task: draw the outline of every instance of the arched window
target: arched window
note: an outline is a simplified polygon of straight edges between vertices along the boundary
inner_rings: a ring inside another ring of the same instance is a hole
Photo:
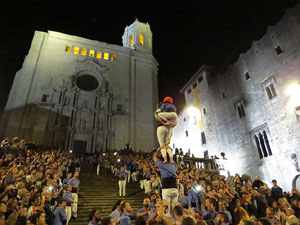
[[[66,46],[66,47],[65,51],[69,53],[71,52],[71,47],[70,46]]]
[[[261,126],[260,126],[250,133],[252,133],[253,140],[256,146],[258,153],[260,159],[266,157],[271,156],[273,155],[269,141],[267,129],[266,125],[265,124]]]
[[[269,156],[273,155],[272,154],[271,148],[270,147],[269,142],[266,131],[263,131],[262,133],[265,143],[266,148]]]
[[[94,57],[95,53],[95,51],[93,50],[89,50],[89,55],[90,57]]]
[[[144,45],[144,34],[142,33],[140,33],[139,37],[139,41],[141,45]]]
[[[96,57],[100,59],[102,58],[102,52],[101,51],[97,51],[97,56]]]
[[[73,54],[79,54],[79,47],[75,46],[73,52]]]
[[[129,41],[130,46],[133,46],[134,42],[134,38],[133,34],[130,34],[129,38],[130,42]]]
[[[259,140],[257,136],[255,135],[254,134],[254,138],[256,145],[257,149],[260,159],[263,158],[262,152],[260,146]]]
[[[87,49],[82,49],[81,51],[81,55],[82,55],[86,56],[87,54]]]
[[[104,55],[103,59],[108,60],[109,60],[109,53],[105,52]]]

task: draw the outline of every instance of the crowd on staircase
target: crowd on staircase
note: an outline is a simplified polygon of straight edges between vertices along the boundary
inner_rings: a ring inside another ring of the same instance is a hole
[[[99,156],[90,157],[91,164],[98,169],[99,175],[102,173],[112,173],[119,177],[119,192],[120,198],[126,196],[126,183],[131,182],[139,183],[140,188],[144,191],[145,197],[142,208],[135,213],[132,212],[130,202],[120,200],[116,204],[112,213],[109,221],[123,225],[129,225],[133,219],[136,224],[166,224],[170,225],[181,224],[189,225],[196,224],[211,225],[216,224],[220,225],[239,224],[251,225],[288,224],[298,224],[300,216],[300,195],[297,189],[292,189],[291,192],[283,192],[276,180],[272,180],[273,185],[271,188],[257,176],[253,179],[245,173],[242,177],[236,173],[234,177],[228,172],[227,177],[216,174],[212,174],[203,172],[198,168],[195,165],[191,167],[177,157],[178,161],[174,163],[169,162],[165,163],[163,158],[160,153],[160,149],[155,149],[150,153],[140,153],[126,150],[119,152],[115,152],[105,153]]]
[[[171,162],[168,155],[167,160],[160,154],[161,147],[148,153],[134,152],[128,148],[121,151],[109,152],[87,156],[84,160],[91,167],[91,171],[99,176],[106,174],[112,174],[119,178],[119,193],[120,199],[114,206],[110,215],[100,215],[97,209],[91,210],[87,216],[90,221],[90,225],[100,224],[105,225],[130,225],[132,220],[138,225],[158,225],[163,224],[174,225],[178,224],[187,225],[231,225],[240,225],[298,224],[300,215],[300,193],[295,189],[287,193],[282,190],[274,179],[272,182],[274,186],[270,187],[258,177],[252,179],[248,176],[231,176],[229,172],[227,177],[202,171],[201,169],[184,162],[181,157],[174,157],[175,162]],[[80,185],[79,177],[80,167],[83,157],[74,157],[70,153],[56,149],[44,150],[28,150],[25,141],[15,138],[11,141],[7,139],[2,141],[0,152],[0,224],[19,225],[28,224],[49,225],[65,225],[76,219],[77,213],[78,193]],[[131,203],[127,200],[126,185],[130,182],[135,182],[145,194],[145,199],[141,203],[141,207],[137,212],[132,212]]]
[[[68,153],[57,149],[29,150],[28,144],[16,137],[11,140],[6,138],[1,142],[0,155],[0,225],[67,225],[71,219],[76,220],[77,214],[78,191],[80,183],[79,179],[80,165],[79,159],[74,158]]]
[[[169,145],[173,130],[177,123],[176,108],[171,97],[167,96],[158,106],[154,114],[158,123],[157,130],[157,136],[160,147],[149,154],[137,154],[129,150],[117,153],[106,153],[94,160],[99,172],[102,168],[104,173],[110,169],[112,173],[119,177],[119,196],[126,197],[126,182],[130,182],[131,178],[135,182],[140,182],[140,186],[145,192],[146,197],[143,202],[143,206],[136,214],[132,214],[132,210],[129,202],[117,202],[118,206],[111,215],[111,220],[122,225],[130,225],[132,219],[137,224],[164,224],[173,225],[180,224],[187,225],[202,224],[235,225],[239,224],[243,225],[298,224],[300,216],[300,193],[295,189],[288,193],[284,193],[275,180],[271,180],[274,186],[270,187],[257,176],[254,181],[249,175],[240,177],[237,173],[233,178],[228,171],[228,177],[203,171],[180,160],[181,157],[174,157],[172,150]],[[97,224],[98,221],[92,221],[90,225]]]

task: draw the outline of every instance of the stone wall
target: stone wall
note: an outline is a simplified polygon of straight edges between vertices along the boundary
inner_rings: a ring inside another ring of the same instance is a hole
[[[280,185],[286,190],[291,189],[292,180],[298,172],[295,163],[300,155],[299,149],[300,143],[300,122],[297,118],[295,108],[300,105],[300,90],[296,93],[297,97],[287,95],[286,91],[291,84],[300,82],[300,29],[300,5],[295,8],[288,10],[280,22],[273,27],[269,27],[265,35],[259,41],[253,41],[251,48],[245,53],[241,54],[237,62],[229,66],[225,72],[214,75],[213,70],[204,67],[201,72],[197,72],[182,90],[185,95],[187,108],[195,105],[196,99],[192,92],[197,92],[201,106],[200,110],[207,141],[206,145],[197,144],[191,149],[191,153],[203,157],[203,151],[208,150],[209,155],[216,155],[221,158],[220,152],[225,152],[226,158],[230,161],[228,169],[233,173],[248,173],[252,176],[260,175],[264,181],[271,185],[271,179],[277,179]],[[188,139],[181,130],[183,121],[180,117],[178,128],[174,128],[174,137],[172,141],[175,147],[182,147],[186,152],[190,147],[190,143],[184,142]],[[261,158],[255,138],[262,134],[263,144],[266,149],[266,157],[264,157],[262,142],[259,142],[259,147],[262,154]],[[199,127],[189,127],[188,133],[199,134]],[[267,150],[267,141],[272,154]],[[202,75],[204,80],[197,81]],[[213,75],[207,80],[207,74]],[[202,113],[205,107],[206,114]],[[197,140],[201,140],[200,135]]]

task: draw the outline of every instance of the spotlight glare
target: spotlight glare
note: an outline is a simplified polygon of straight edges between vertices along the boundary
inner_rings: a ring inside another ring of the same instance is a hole
[[[293,83],[289,85],[286,91],[286,95],[289,96],[300,97],[300,84],[298,83]]]
[[[187,112],[189,116],[199,118],[200,117],[200,113],[199,109],[198,109],[194,107],[189,107],[187,110]]]

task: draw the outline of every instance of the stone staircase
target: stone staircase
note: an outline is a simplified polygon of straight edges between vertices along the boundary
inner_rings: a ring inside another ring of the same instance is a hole
[[[100,212],[100,216],[104,217],[109,215],[114,204],[118,200],[128,201],[131,205],[134,213],[142,207],[143,200],[145,196],[144,192],[140,188],[138,182],[134,182],[132,181],[126,185],[126,197],[119,197],[118,186],[118,177],[111,174],[97,176],[96,174],[92,174],[85,170],[81,172],[79,179],[81,183],[80,185],[80,189],[78,207],[78,216],[76,220],[69,223],[71,225],[87,225],[89,221],[88,220],[88,214],[91,209],[96,209]]]

